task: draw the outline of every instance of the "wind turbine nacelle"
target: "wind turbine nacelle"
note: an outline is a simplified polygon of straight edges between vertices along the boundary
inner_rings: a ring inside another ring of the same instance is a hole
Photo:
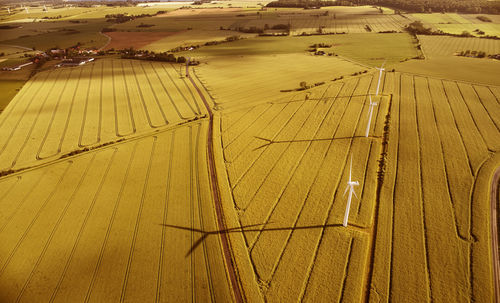
[[[347,185],[352,186],[359,186],[359,182],[357,181],[351,181],[347,183],[349,184]]]

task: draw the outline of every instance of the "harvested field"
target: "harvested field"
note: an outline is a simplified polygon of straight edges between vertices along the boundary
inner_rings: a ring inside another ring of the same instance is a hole
[[[375,112],[370,139],[363,136],[367,118],[367,92],[374,92],[377,80],[371,75],[333,83],[328,87],[314,89],[308,99],[298,94],[289,100],[273,102],[227,112],[221,119],[222,143],[235,212],[243,230],[248,255],[264,297],[268,302],[315,301],[328,297],[336,301],[351,300],[424,302],[432,298],[437,301],[461,301],[460,294],[472,294],[486,303],[492,299],[492,277],[490,273],[489,245],[488,234],[488,213],[478,211],[470,196],[476,176],[483,162],[491,156],[490,151],[500,151],[500,108],[498,87],[476,85],[397,73],[388,73],[384,75],[383,96]],[[354,157],[353,178],[361,183],[356,192],[360,198],[353,200],[348,229],[341,226],[346,200],[343,194],[348,172],[348,159]],[[377,179],[385,123],[389,123],[387,157],[381,179]],[[441,264],[447,264],[449,270],[443,272]]]
[[[143,49],[143,47],[169,36],[175,35],[181,32],[109,32],[104,34],[110,37],[111,39],[110,43],[103,50],[114,49],[122,49],[131,47],[137,50],[139,49]]]
[[[198,301],[231,302],[232,297],[219,242],[219,236],[199,232],[216,230],[216,226],[206,162],[207,120],[159,133],[155,135],[59,161],[50,165],[0,179],[0,237],[2,244],[0,250],[0,302],[82,302],[102,302],[129,301],[141,302],[162,301],[175,302]]]
[[[72,68],[62,68],[38,74],[27,83],[5,110],[0,121],[0,162],[3,169],[19,168],[56,158],[66,153],[96,146],[163,127],[167,127],[203,115],[198,97],[189,81],[179,77],[178,70],[169,64],[155,63],[144,61],[114,60],[102,60],[82,67]]]

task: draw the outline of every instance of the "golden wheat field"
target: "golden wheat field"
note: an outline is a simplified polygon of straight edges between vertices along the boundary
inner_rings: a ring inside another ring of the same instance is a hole
[[[202,3],[161,3],[69,4],[38,6],[3,5],[0,14],[0,40],[8,57],[2,67],[34,60],[35,64],[21,71],[1,70],[2,83],[22,72],[25,78],[3,92],[0,117],[0,302],[410,302],[500,302],[497,230],[500,163],[500,74],[498,28],[500,21],[498,15],[460,12],[424,13],[369,5],[331,6],[272,6],[270,1],[249,0]],[[60,47],[68,58],[74,53],[95,59],[79,66],[64,67]],[[411,32],[408,25],[443,31],[433,35]],[[468,50],[487,54],[483,57],[459,54]],[[471,31],[473,36],[456,37],[464,31]]]
[[[488,271],[487,255],[481,256],[480,251],[488,249],[488,240],[479,236],[488,230],[486,213],[474,210],[482,207],[470,200],[475,178],[484,162],[500,147],[498,88],[396,73],[387,73],[384,78],[383,89],[370,137],[364,137],[367,114],[367,94],[374,91],[374,75],[336,83],[327,88],[315,90],[307,100],[302,96],[295,96],[289,100],[253,106],[229,113],[221,119],[222,144],[236,215],[241,224],[252,265],[266,301],[320,301],[326,296],[335,301],[351,301],[369,300],[374,302],[390,300],[420,302],[432,299],[439,301],[461,301],[472,295],[480,301],[489,301],[492,297],[492,278]],[[352,174],[360,181],[359,200],[354,200],[349,228],[342,228],[341,222],[345,205],[344,188],[350,155],[356,159]],[[383,151],[380,144],[386,139],[387,151]],[[379,162],[383,157],[386,161],[383,168]],[[442,264],[447,264],[448,271],[442,271]],[[383,138],[385,125],[388,136]]]
[[[59,69],[38,74],[26,84],[4,111],[0,121],[0,161],[2,169],[26,167],[41,160],[52,159],[76,150],[108,143],[170,125],[174,125],[203,115],[199,97],[189,82],[179,76],[179,70],[168,64],[128,61],[102,60],[80,68]]]

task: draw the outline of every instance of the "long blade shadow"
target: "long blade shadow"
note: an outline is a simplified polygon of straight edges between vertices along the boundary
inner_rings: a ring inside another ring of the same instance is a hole
[[[282,231],[314,229],[322,228],[341,227],[344,225],[340,224],[323,224],[303,226],[287,227],[275,227],[259,229],[254,227],[266,225],[266,223],[261,224],[255,224],[238,227],[231,228],[220,230],[207,231],[200,229],[188,227],[168,224],[159,224],[162,226],[169,227],[175,229],[193,232],[201,233],[202,235],[192,246],[186,254],[185,257],[187,257],[192,254],[195,249],[210,235],[244,232],[263,232]]]
[[[325,138],[309,139],[287,140],[272,140],[256,136],[253,137],[267,142],[260,146],[253,149],[253,151],[263,148],[272,144],[283,143],[295,143],[302,142],[323,141],[342,140],[349,139],[360,138],[381,139],[381,137],[379,136],[367,136],[369,137],[361,136],[339,137]]]

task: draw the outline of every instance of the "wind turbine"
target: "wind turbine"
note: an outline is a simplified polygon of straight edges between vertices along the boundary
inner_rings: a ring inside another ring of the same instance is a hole
[[[354,186],[359,186],[359,182],[357,181],[352,181],[352,156],[351,154],[350,166],[349,175],[349,179],[347,183],[347,186],[344,192],[344,197],[348,190],[349,190],[348,198],[347,203],[345,214],[343,222],[343,226],[346,227],[348,223],[348,220],[351,202],[353,192],[357,199],[357,196],[354,190]]]
[[[365,137],[368,137],[370,129],[371,121],[373,112],[373,108],[378,105],[377,104],[376,102],[372,102],[372,99],[370,94],[369,97],[370,101],[369,110],[369,117],[365,134]]]
[[[25,5],[24,8],[27,14],[29,14],[29,13],[28,9]]]
[[[376,96],[378,96],[379,89],[381,78],[382,73],[385,69],[383,67],[385,63],[385,61],[380,68],[376,68],[378,67],[375,68],[379,70],[379,76],[376,92]]]
[[[11,13],[10,8],[8,6],[7,8],[9,16]]]
[[[44,4],[43,9],[43,11],[48,12],[48,10]]]

